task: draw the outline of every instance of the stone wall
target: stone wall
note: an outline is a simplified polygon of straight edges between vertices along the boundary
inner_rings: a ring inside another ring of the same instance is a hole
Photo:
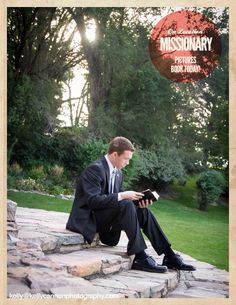
[[[18,235],[18,227],[15,220],[17,205],[18,204],[13,201],[9,200],[7,200],[7,238],[8,240],[14,238],[16,238]]]

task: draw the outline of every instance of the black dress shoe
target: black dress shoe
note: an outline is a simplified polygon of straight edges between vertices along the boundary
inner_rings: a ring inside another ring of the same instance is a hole
[[[131,268],[132,269],[136,270],[140,270],[149,272],[162,273],[167,272],[168,270],[166,266],[160,265],[150,256],[146,257],[148,258],[142,259],[135,259]]]
[[[175,254],[174,256],[170,258],[164,257],[162,265],[166,266],[170,269],[174,269],[188,271],[193,271],[197,269],[194,266],[187,264],[184,263],[183,260],[179,254]]]

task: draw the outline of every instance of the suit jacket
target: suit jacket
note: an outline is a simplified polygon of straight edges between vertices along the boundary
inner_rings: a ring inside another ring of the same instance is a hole
[[[112,194],[108,194],[110,177],[109,167],[105,157],[101,159],[96,161],[91,164],[82,172],[77,185],[76,190],[75,197],[72,208],[66,227],[69,230],[80,233],[84,236],[85,240],[89,243],[93,241],[97,228],[96,229],[95,211],[99,209],[106,209],[112,207],[119,206],[118,197],[118,192],[122,191],[122,186],[123,178],[121,170],[117,171],[114,187],[114,191]]]

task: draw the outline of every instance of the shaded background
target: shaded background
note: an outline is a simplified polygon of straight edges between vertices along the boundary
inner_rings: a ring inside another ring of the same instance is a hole
[[[90,162],[105,153],[107,145],[111,138],[118,135],[126,136],[137,146],[137,153],[134,157],[131,164],[125,171],[125,183],[127,187],[143,188],[150,187],[166,193],[175,179],[184,185],[187,176],[203,173],[209,169],[217,169],[228,181],[228,86],[228,10],[212,8],[198,9],[216,24],[221,34],[222,52],[219,64],[209,77],[195,83],[185,84],[172,82],[160,75],[151,62],[148,48],[151,29],[162,16],[172,12],[172,8],[39,8],[8,8],[8,37],[7,41],[8,65],[8,186],[21,188],[28,187],[47,191],[71,193],[74,187],[74,182],[83,168]],[[83,74],[78,82],[79,94],[76,98],[71,96],[71,83],[75,76],[75,67]],[[68,108],[69,120],[61,120],[64,107]],[[227,197],[228,191],[227,186],[222,193]],[[17,175],[23,179],[14,179]]]

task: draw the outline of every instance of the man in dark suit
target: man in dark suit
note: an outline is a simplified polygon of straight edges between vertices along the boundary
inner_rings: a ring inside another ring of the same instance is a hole
[[[89,244],[92,242],[96,233],[98,231],[101,242],[110,246],[114,246],[118,244],[120,237],[121,231],[124,230],[128,238],[127,255],[135,255],[132,267],[133,269],[154,272],[166,272],[168,268],[183,270],[195,270],[194,266],[185,264],[180,256],[173,251],[169,242],[153,214],[148,207],[152,202],[142,200],[143,194],[135,191],[123,191],[122,184],[123,178],[121,169],[128,165],[135,149],[133,145],[127,138],[121,137],[116,137],[110,142],[107,155],[89,165],[82,173],[79,179],[72,208],[66,227],[69,230],[81,233]],[[147,247],[141,232],[141,228],[149,239],[154,249],[158,255],[165,254],[162,265],[160,265],[151,257],[146,254],[145,250]],[[141,201],[137,207],[134,203],[135,199]]]

